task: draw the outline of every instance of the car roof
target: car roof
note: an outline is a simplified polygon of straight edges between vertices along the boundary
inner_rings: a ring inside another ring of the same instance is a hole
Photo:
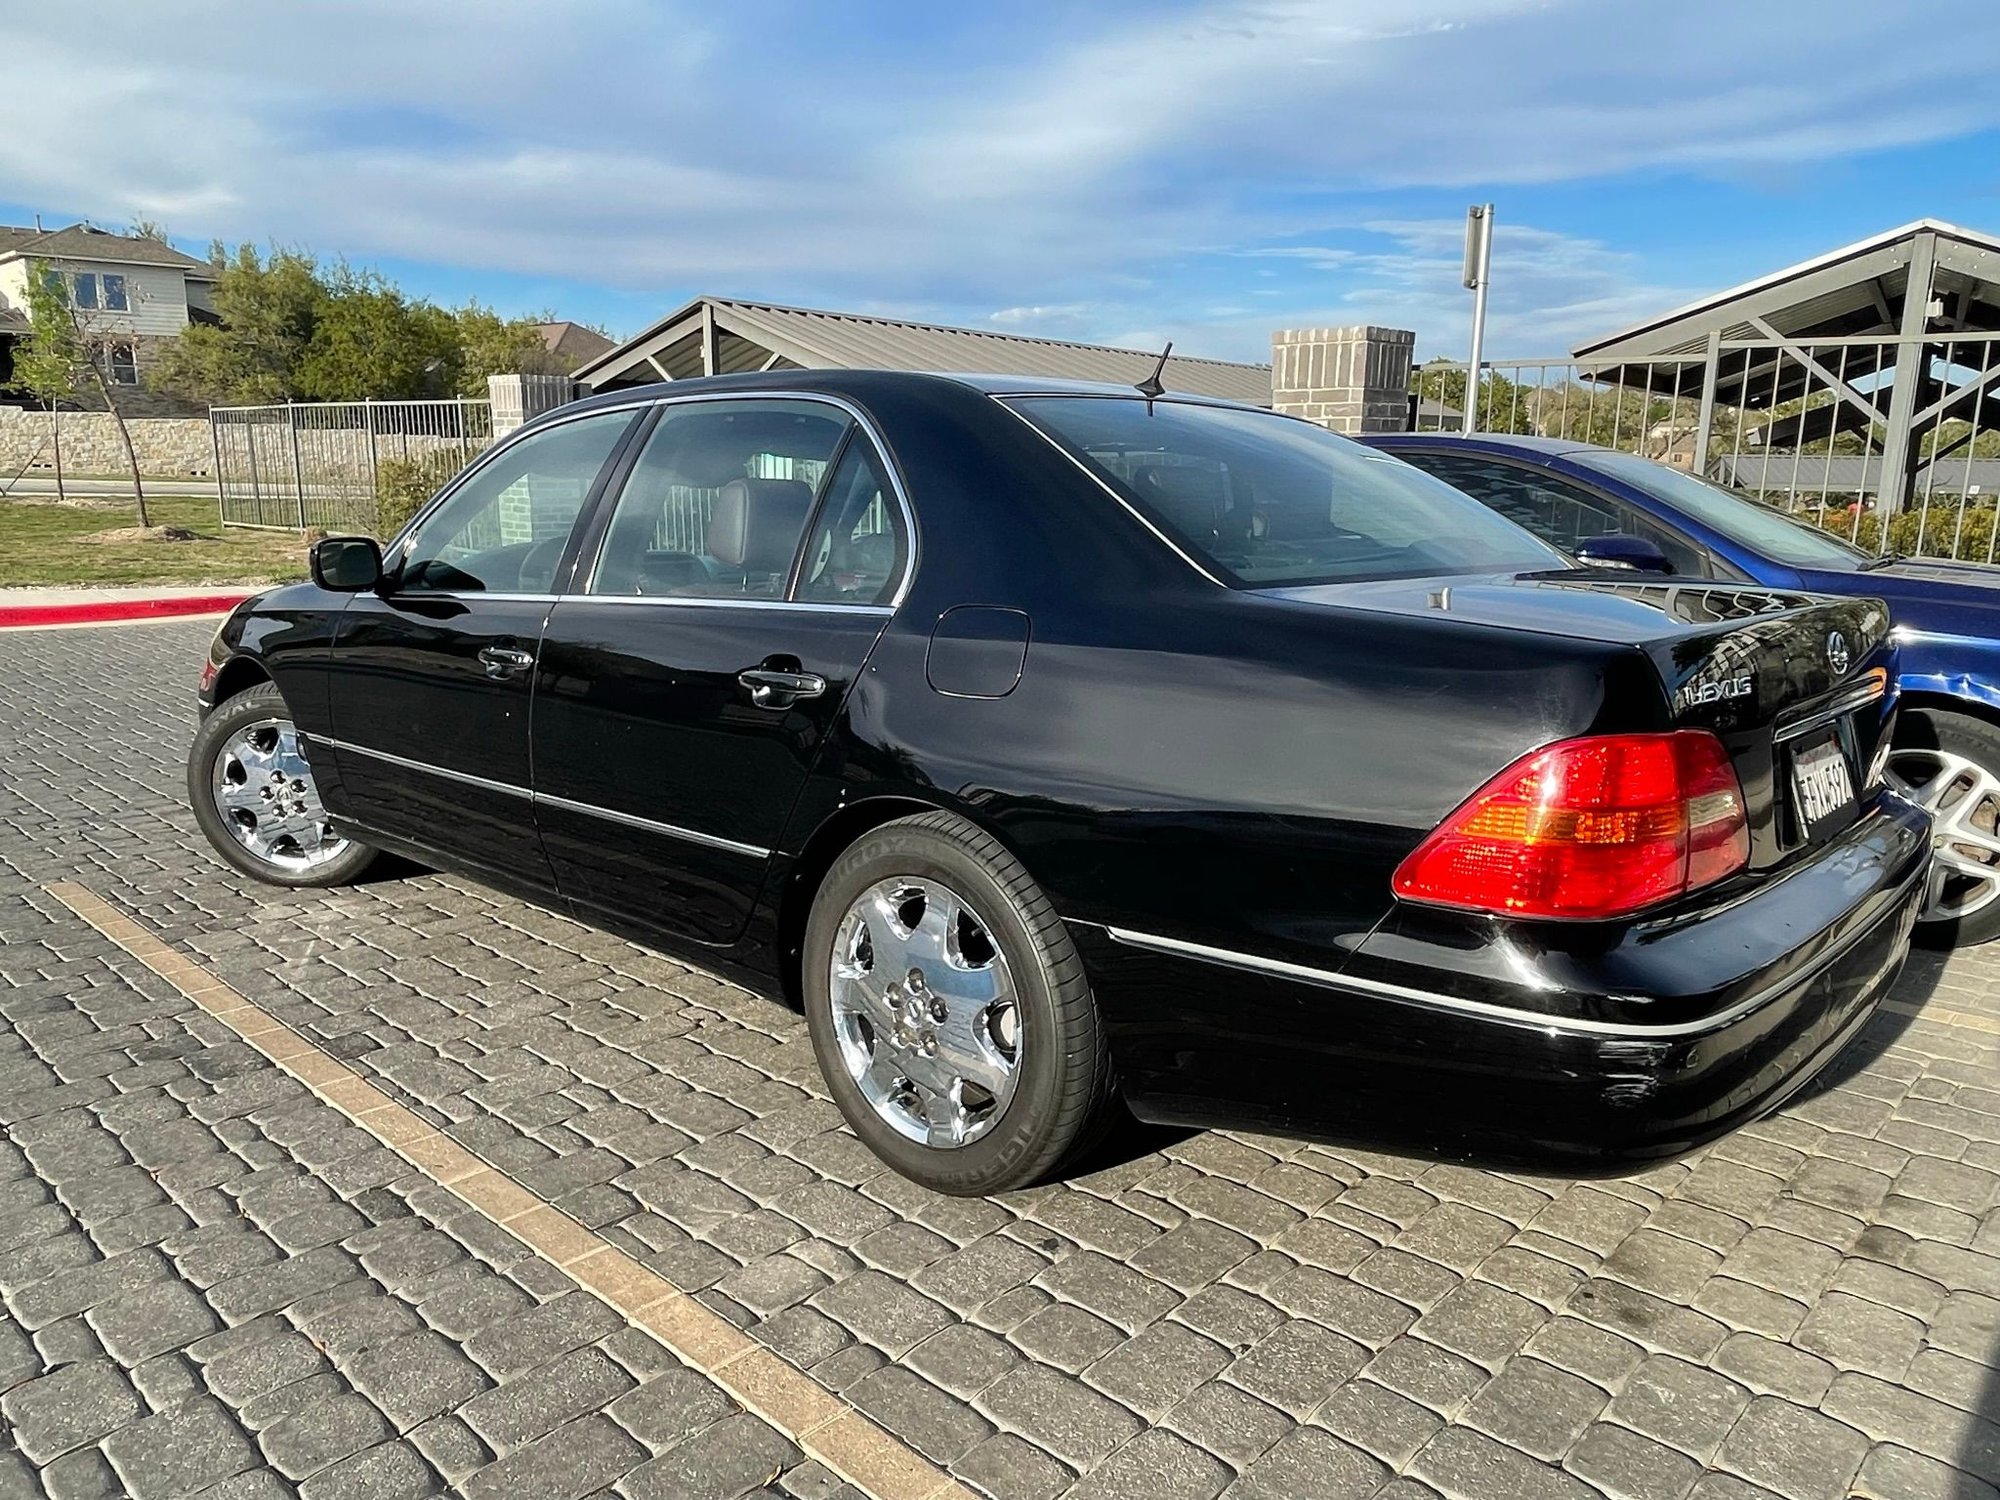
[[[1573,440],[1521,434],[1460,433],[1428,432],[1364,435],[1360,441],[1385,449],[1408,446],[1445,447],[1462,446],[1470,450],[1501,453],[1514,452],[1550,457],[1608,451],[1594,445]]]
[[[873,369],[836,368],[777,370],[667,381],[595,392],[559,409],[569,415],[592,407],[622,405],[638,400],[716,393],[756,394],[761,391],[801,391],[860,397],[879,396],[945,382],[995,396],[1022,395],[1103,396],[1140,400],[1144,395],[1131,385],[980,372],[926,372]],[[1169,390],[1158,400],[1240,410],[1268,410],[1208,396]]]

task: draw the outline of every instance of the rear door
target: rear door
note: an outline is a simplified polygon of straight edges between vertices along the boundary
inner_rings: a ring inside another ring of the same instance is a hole
[[[382,590],[356,596],[341,617],[329,661],[330,740],[337,775],[326,792],[329,809],[341,818],[518,880],[549,884],[530,803],[529,702],[535,661],[559,566],[574,552],[580,516],[635,417],[630,408],[558,422],[502,447],[469,473],[412,532],[393,558]]]
[[[581,906],[713,944],[732,942],[748,923],[769,859],[821,744],[891,612],[911,555],[907,515],[878,451],[845,408],[818,399],[744,399],[668,402],[598,530],[574,586],[554,604],[540,650],[532,736],[537,815],[561,891]]]

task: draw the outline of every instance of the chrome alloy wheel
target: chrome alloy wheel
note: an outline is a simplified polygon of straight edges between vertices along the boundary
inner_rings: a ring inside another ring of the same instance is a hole
[[[1973,915],[2000,898],[2000,779],[1977,762],[1946,750],[1913,746],[1893,750],[1886,764],[1885,779],[1894,790],[1932,813],[1934,861],[1922,922],[1957,921]]]
[[[828,991],[841,1060],[864,1098],[883,1121],[909,1140],[932,1147],[957,1148],[979,1139],[1000,1117],[1015,1092],[1020,1060],[1020,1011],[1007,962],[985,925],[958,895],[932,878],[892,877],[867,888],[849,907],[836,930]]]
[[[284,871],[315,869],[346,852],[350,842],[332,833],[292,722],[275,717],[244,724],[233,732],[214,759],[211,771],[211,789],[216,809],[236,840],[257,859]]]

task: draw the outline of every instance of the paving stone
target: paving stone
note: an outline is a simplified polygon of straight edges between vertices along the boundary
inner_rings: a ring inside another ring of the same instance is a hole
[[[871,1269],[825,1288],[811,1299],[814,1306],[890,1356],[895,1358],[955,1320],[948,1310],[917,1291]]]
[[[1991,1483],[1955,1465],[1884,1443],[1870,1450],[1853,1485],[1852,1494],[1870,1500],[1994,1500],[2000,1493]]]
[[[1228,1383],[1216,1381],[1198,1387],[1166,1416],[1163,1423],[1241,1470],[1263,1453],[1296,1424],[1286,1414]]]
[[[1376,1494],[1390,1475],[1381,1463],[1323,1430],[1303,1426],[1291,1432],[1242,1472],[1241,1476],[1222,1493],[1230,1500],[1356,1500]]]
[[[1976,1473],[2000,1474],[2000,1424],[1866,1375],[1844,1373],[1836,1378],[1820,1405],[1823,1413],[1880,1441],[1888,1441],[1935,1458],[1960,1462]]]
[[[1715,1370],[1738,1381],[1754,1392],[1781,1397],[1805,1405],[1816,1405],[1831,1383],[1836,1370],[1829,1362],[1788,1345],[1745,1332],[1733,1336],[1719,1348],[1712,1362]]]
[[[108,1352],[123,1364],[134,1364],[156,1354],[185,1347],[221,1327],[218,1318],[195,1290],[180,1281],[169,1281],[112,1296],[86,1314]]]
[[[1549,1320],[1549,1312],[1528,1299],[1481,1282],[1466,1282],[1417,1320],[1413,1331],[1425,1339],[1494,1369],[1520,1351],[1540,1327]]]
[[[1792,1338],[1797,1347],[1822,1356],[1837,1365],[1893,1379],[1901,1376],[1924,1342],[1924,1324],[1917,1318],[1854,1296],[1829,1291],[1814,1306]]]
[[[611,1402],[604,1410],[619,1426],[657,1454],[740,1409],[719,1387],[695,1371],[679,1365],[656,1374]]]
[[[995,1431],[994,1426],[971,1408],[910,1371],[890,1365],[869,1374],[848,1387],[844,1393],[849,1401],[936,1463],[951,1465]]]
[[[1454,1426],[1443,1429],[1412,1462],[1409,1472],[1451,1500],[1595,1500],[1594,1492],[1581,1481],[1467,1428]]]
[[[1868,1449],[1870,1441],[1860,1433],[1832,1419],[1773,1397],[1758,1397],[1731,1431],[1717,1458],[1718,1465],[1791,1500],[1829,1500],[1845,1494]]]
[[[1295,1319],[1284,1324],[1262,1339],[1227,1369],[1226,1376],[1232,1383],[1295,1417],[1303,1417],[1321,1402],[1336,1385],[1355,1374],[1369,1361],[1369,1351],[1363,1346],[1310,1322]]]
[[[619,1484],[620,1492],[632,1500],[728,1500],[747,1495],[764,1481],[797,1463],[801,1456],[798,1449],[763,1422],[745,1413],[722,1419],[661,1456],[637,1467]]]
[[[966,1482],[999,1500],[1053,1500],[1070,1488],[1075,1473],[1033,1445],[1012,1433],[998,1433],[966,1454],[953,1471]]]
[[[1691,1490],[1702,1469],[1694,1459],[1611,1422],[1592,1425],[1564,1459],[1567,1470],[1597,1488],[1609,1500],[1679,1500]]]
[[[998,1424],[1033,1441],[1072,1468],[1087,1466],[1136,1434],[1144,1424],[1126,1408],[1070,1378],[1045,1366],[1025,1365],[1003,1377],[978,1398],[977,1405]]]
[[[911,1350],[903,1362],[936,1385],[966,1400],[976,1395],[1021,1361],[1021,1355],[1006,1341],[982,1328],[959,1324],[946,1327]],[[768,1339],[768,1325],[759,1334]]]
[[[1630,1377],[1613,1401],[1608,1414],[1611,1419],[1703,1461],[1712,1457],[1752,1399],[1750,1391],[1708,1370],[1668,1356],[1655,1356]]]
[[[458,1413],[495,1451],[503,1453],[546,1434],[572,1418],[596,1410],[635,1386],[632,1376],[600,1349],[587,1347],[560,1356],[466,1402]]]
[[[1513,1448],[1553,1463],[1561,1457],[1610,1401],[1608,1393],[1588,1381],[1535,1359],[1523,1357],[1509,1362],[1464,1410],[1462,1420]]]
[[[255,1466],[258,1453],[224,1408],[214,1401],[200,1401],[173,1412],[148,1417],[121,1428],[103,1442],[104,1453],[135,1500],[184,1495]]]
[[[591,1415],[570,1423],[477,1471],[459,1485],[465,1500],[517,1500],[530,1495],[546,1500],[575,1500],[629,1476],[647,1457],[647,1452],[604,1415]],[[665,1495],[675,1493],[649,1488],[647,1493]]]
[[[415,1449],[403,1442],[390,1441],[365,1450],[337,1462],[304,1480],[299,1487],[300,1500],[412,1500],[438,1493],[437,1479],[430,1467]]]
[[[624,1324],[621,1316],[590,1295],[573,1291],[488,1326],[464,1342],[464,1353],[497,1379],[511,1377],[613,1333]]]
[[[0,1410],[23,1454],[40,1464],[65,1452],[118,1431],[144,1414],[145,1406],[125,1376],[108,1361],[92,1361],[56,1369],[0,1395]]]
[[[348,1395],[312,1401],[260,1430],[259,1443],[272,1465],[290,1478],[299,1479],[394,1436],[379,1410],[358,1396]]]
[[[1401,1468],[1431,1439],[1443,1422],[1433,1411],[1371,1380],[1356,1377],[1337,1387],[1313,1414],[1312,1421],[1392,1467]]]
[[[458,1485],[465,1477],[492,1461],[492,1453],[470,1428],[454,1415],[447,1414],[421,1424],[406,1434],[410,1443],[438,1474],[450,1485]]]
[[[1231,1356],[1222,1346],[1176,1322],[1159,1322],[1109,1352],[1084,1371],[1085,1380],[1150,1421],[1157,1419],[1199,1385],[1207,1381],[1229,1364]]]
[[[1152,1428],[1141,1433],[1092,1471],[1087,1484],[1096,1500],[1212,1500],[1235,1478],[1234,1470],[1208,1452],[1166,1429]]]
[[[1075,1374],[1127,1340],[1124,1331],[1085,1309],[1063,1303],[1051,1303],[1011,1331],[1010,1342],[1035,1360]]]

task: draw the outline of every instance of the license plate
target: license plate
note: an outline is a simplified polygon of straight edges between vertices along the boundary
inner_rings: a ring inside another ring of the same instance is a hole
[[[1850,811],[1855,801],[1855,792],[1850,764],[1837,737],[1830,737],[1794,752],[1792,767],[1794,787],[1801,824],[1809,836]]]

